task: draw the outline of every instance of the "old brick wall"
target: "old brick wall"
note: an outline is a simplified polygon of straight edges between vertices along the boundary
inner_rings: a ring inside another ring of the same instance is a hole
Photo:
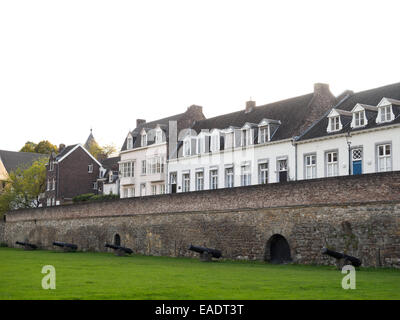
[[[132,248],[136,252],[151,255],[187,256],[194,255],[186,249],[190,243],[221,249],[225,257],[236,259],[263,259],[269,255],[268,241],[273,234],[281,234],[288,240],[294,262],[323,264],[332,263],[332,259],[321,255],[320,250],[324,246],[360,257],[367,266],[400,266],[400,172],[343,177],[238,188],[166,195],[36,209],[24,210],[8,213],[5,234],[6,240],[11,247],[16,240],[27,240],[41,245],[47,249],[53,249],[51,243],[56,240],[76,243],[81,250],[104,251],[104,242],[112,242],[117,232],[121,237],[121,244]]]

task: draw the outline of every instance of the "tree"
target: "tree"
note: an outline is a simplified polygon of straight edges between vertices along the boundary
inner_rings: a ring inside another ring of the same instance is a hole
[[[45,192],[46,180],[46,168],[45,166],[48,161],[48,158],[41,158],[33,163],[30,167],[20,167],[9,173],[9,178],[3,191],[0,197],[0,215],[2,215],[8,211],[23,208],[27,208],[38,207],[40,195]]]
[[[37,144],[33,142],[29,141],[28,140],[22,148],[21,148],[20,152],[30,152],[44,154],[50,154],[53,152],[57,153],[58,152],[58,148],[47,140],[42,140]]]
[[[37,145],[36,143],[29,141],[28,140],[22,148],[21,148],[20,152],[30,152],[34,153],[35,152],[35,148]]]
[[[50,154],[53,152],[58,153],[58,147],[52,144],[48,141],[46,140],[42,140],[44,141],[40,141],[35,148],[35,152],[37,153],[46,154]]]
[[[106,145],[102,147],[97,144],[97,142],[92,142],[90,145],[89,150],[88,150],[97,160],[101,160],[106,158],[110,156],[112,153],[116,152],[116,149],[114,145]]]

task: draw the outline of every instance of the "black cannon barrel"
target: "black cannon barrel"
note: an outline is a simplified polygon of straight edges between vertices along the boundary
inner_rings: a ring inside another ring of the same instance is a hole
[[[129,254],[132,254],[133,252],[133,250],[129,248],[115,245],[106,243],[105,246],[106,247],[116,250],[121,250]]]
[[[29,242],[24,242],[16,241],[16,244],[23,246],[29,247],[33,249],[37,249],[37,246],[35,244],[27,243]]]
[[[323,254],[326,254],[337,259],[344,259],[349,261],[354,267],[358,267],[362,264],[361,260],[355,257],[351,256],[341,253],[332,250],[326,249],[328,248],[323,248],[322,251]]]
[[[73,249],[77,249],[78,247],[77,245],[63,242],[58,242],[57,241],[53,242],[53,244],[54,246],[65,247]]]
[[[216,258],[220,258],[222,255],[221,251],[216,249],[214,249],[198,246],[193,246],[191,243],[188,248],[188,250],[196,252],[201,254],[205,252],[212,255],[212,257]]]

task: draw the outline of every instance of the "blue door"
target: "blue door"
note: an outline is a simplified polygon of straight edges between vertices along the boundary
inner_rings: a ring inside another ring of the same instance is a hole
[[[363,174],[362,173],[362,161],[360,160],[356,161],[353,161],[353,175]]]

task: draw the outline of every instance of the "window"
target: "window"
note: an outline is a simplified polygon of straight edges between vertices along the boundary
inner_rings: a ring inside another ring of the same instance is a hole
[[[89,164],[88,167],[88,173],[93,173],[93,164]]]
[[[112,183],[113,181],[113,172],[110,172],[109,175],[109,183]]]
[[[278,180],[279,182],[283,182],[288,181],[288,159],[284,158],[286,159],[279,159],[277,162],[278,176]]]
[[[184,175],[183,173],[183,192],[189,192],[190,190],[190,175],[189,173],[185,173]]]
[[[141,145],[142,147],[147,146],[147,134],[145,133],[144,132],[141,136]]]
[[[218,187],[218,170],[210,170],[210,189],[217,189]]]
[[[226,168],[225,171],[225,187],[228,188],[232,188],[234,185],[234,171],[233,167],[229,168]]]
[[[165,184],[161,184],[160,187],[160,194],[165,194]]]
[[[234,147],[234,132],[227,132],[225,135],[225,149],[230,149]]]
[[[213,152],[217,152],[219,149],[219,134],[217,133],[218,134],[213,134],[211,137],[211,144],[210,151]]]
[[[52,190],[55,190],[55,185],[56,183],[54,177],[52,180]]]
[[[311,179],[316,178],[316,155],[309,155],[305,156],[305,179]]]
[[[338,116],[334,116],[336,117],[331,117],[330,120],[330,130],[331,132],[340,130],[340,117]]]
[[[190,156],[190,141],[191,140],[188,139],[184,140],[184,156]]]
[[[133,148],[133,139],[130,135],[127,139],[127,148],[128,150]]]
[[[97,182],[94,182],[93,185],[93,189],[96,190],[98,189],[98,186]]]
[[[126,162],[121,164],[120,165],[120,170],[122,174],[122,177],[134,177],[134,162]]]
[[[378,172],[392,171],[392,157],[391,144],[383,144],[377,146],[378,150]]]
[[[338,153],[336,152],[328,152],[326,155],[327,166],[326,171],[328,177],[337,176],[338,174]]]
[[[162,132],[161,130],[157,130],[156,132],[155,143],[161,143],[162,141]]]
[[[51,206],[51,198],[47,198],[47,206]]]
[[[48,192],[51,188],[50,183],[50,179],[48,179],[47,182],[47,190]]]
[[[268,163],[261,163],[258,165],[259,177],[259,184],[267,184],[268,182]]]
[[[123,198],[128,198],[128,188],[124,188],[123,191]]]
[[[141,172],[144,176],[146,174],[147,170],[147,165],[146,160],[142,160],[141,163]]]
[[[380,122],[387,122],[392,120],[391,117],[391,105],[387,105],[387,106],[380,107]]]
[[[199,191],[204,190],[204,175],[203,171],[199,171],[201,172],[196,172],[196,191]]]
[[[251,184],[251,178],[250,165],[244,165],[242,166],[241,167],[241,186],[247,186]]]
[[[360,127],[365,125],[365,113],[364,111],[354,112],[354,123],[355,127]]]
[[[140,196],[145,196],[146,194],[146,184],[141,184],[140,187]]]
[[[54,169],[54,163],[55,162],[51,161],[49,163],[49,171],[53,171]]]
[[[157,185],[152,185],[152,195],[156,195],[157,193]]]
[[[269,141],[268,132],[268,126],[264,126],[259,128],[259,143],[264,143],[268,141]]]
[[[243,130],[242,131],[242,141],[241,146],[246,146],[251,144],[250,138],[251,134],[251,129],[245,129]]]

